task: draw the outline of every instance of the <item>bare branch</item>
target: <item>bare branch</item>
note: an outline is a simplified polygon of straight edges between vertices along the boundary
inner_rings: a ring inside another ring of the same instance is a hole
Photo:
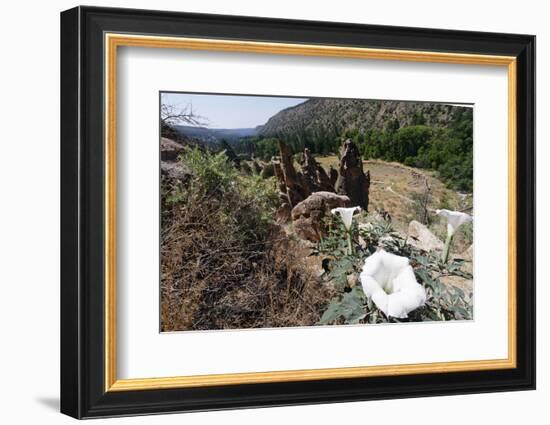
[[[193,112],[192,104],[191,103],[186,106],[182,108],[174,105],[165,104],[161,104],[161,120],[163,124],[168,125],[184,124],[196,126],[203,126],[207,124],[207,119]]]

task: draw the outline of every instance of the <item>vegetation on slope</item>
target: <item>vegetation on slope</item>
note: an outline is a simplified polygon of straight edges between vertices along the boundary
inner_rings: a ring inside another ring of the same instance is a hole
[[[193,178],[185,185],[163,181],[162,189],[161,264],[161,331],[296,326],[314,325],[318,320],[333,293],[318,281],[296,271],[297,260],[292,249],[276,261],[272,250],[275,243],[272,226],[274,210],[278,202],[274,179],[263,179],[257,175],[246,176],[239,173],[223,152],[217,153],[188,148],[180,158],[193,173]]]
[[[472,109],[450,105],[419,103],[338,99],[311,99],[301,104],[278,113],[259,129],[259,135],[242,139],[231,144],[237,152],[249,154],[267,160],[278,153],[277,140],[282,139],[295,153],[307,148],[313,153],[323,155],[337,152],[343,139],[351,137],[358,146],[364,159],[380,159],[399,162],[414,167],[435,170],[450,188],[471,192],[473,184],[473,118]]]

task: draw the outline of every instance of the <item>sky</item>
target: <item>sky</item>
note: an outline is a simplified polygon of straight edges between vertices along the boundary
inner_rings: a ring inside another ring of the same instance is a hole
[[[193,113],[206,119],[205,127],[212,128],[252,128],[266,123],[269,118],[281,110],[301,103],[307,100],[306,98],[267,97],[261,96],[227,95],[191,94],[181,93],[161,93],[161,103],[183,108],[192,104]]]

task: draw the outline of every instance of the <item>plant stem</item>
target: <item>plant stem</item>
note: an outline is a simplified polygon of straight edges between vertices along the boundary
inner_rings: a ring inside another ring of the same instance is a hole
[[[350,257],[353,253],[352,240],[351,235],[351,231],[348,231],[347,233],[348,251],[348,255],[350,255]]]
[[[442,257],[441,259],[443,264],[447,264],[450,249],[451,241],[452,243],[453,235],[450,233],[448,233],[447,236],[443,252],[442,253]]]

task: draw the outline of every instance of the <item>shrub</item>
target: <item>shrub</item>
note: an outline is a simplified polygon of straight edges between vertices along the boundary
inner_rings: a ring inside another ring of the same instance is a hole
[[[273,246],[281,237],[272,224],[272,216],[278,199],[274,179],[262,179],[259,175],[241,176],[224,155],[187,149],[180,159],[192,170],[194,176],[186,186],[166,180],[162,182],[161,265],[161,331],[168,331],[314,325],[332,295],[317,279],[306,275],[296,268],[297,254],[291,249],[274,251]],[[273,260],[279,254],[278,261]]]
[[[180,159],[191,169],[196,178],[195,183],[200,184],[200,188],[208,195],[216,195],[219,197],[230,191],[232,186],[238,175],[238,173],[234,166],[228,159],[224,152],[214,153],[207,152],[194,148],[186,147],[185,151]]]

